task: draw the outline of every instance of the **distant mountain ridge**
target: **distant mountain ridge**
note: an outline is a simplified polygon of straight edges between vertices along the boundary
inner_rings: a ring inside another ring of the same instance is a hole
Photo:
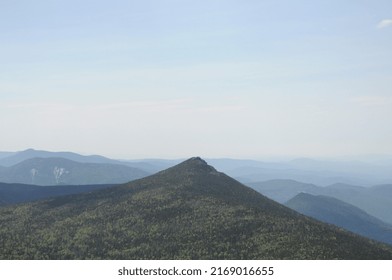
[[[270,161],[265,161],[238,159],[223,158],[219,159],[208,159],[210,163],[227,174],[243,183],[257,182],[278,179],[289,179],[321,186],[325,186],[337,183],[343,183],[353,185],[370,186],[384,184],[390,184],[392,181],[392,164],[391,157],[387,157],[363,158],[368,161],[361,162],[360,158],[333,160],[318,160],[306,158],[301,158],[292,160]],[[53,157],[59,157],[79,162],[120,164],[141,169],[149,173],[155,173],[179,163],[181,160],[146,159],[132,160],[116,160],[101,156],[96,155],[86,156],[70,152],[52,152],[30,149],[20,152],[0,152],[0,166],[11,166],[27,159],[38,157],[44,158]]]
[[[7,167],[9,167],[22,162],[29,159],[36,158],[62,158],[82,163],[104,163],[119,164],[119,161],[114,160],[98,155],[94,155],[86,156],[71,152],[52,152],[32,149],[28,149],[20,152],[8,153],[9,155],[4,157],[0,157],[0,165]]]
[[[321,221],[341,227],[366,237],[390,244],[392,246],[392,225],[387,224],[376,218],[370,215],[364,211],[352,205],[331,197],[319,195],[317,196],[305,193],[301,193],[284,204],[287,206],[303,214],[317,219]]]
[[[320,187],[313,184],[304,183],[293,180],[286,180],[276,179],[274,180],[270,180],[262,182],[255,182],[246,184],[262,194],[278,202],[283,204],[294,197],[298,194],[303,192],[310,193],[316,193],[320,192]]]
[[[32,149],[28,149],[20,152],[4,153],[9,156],[4,156],[0,157],[0,165],[7,167],[9,167],[22,162],[29,159],[36,158],[62,158],[82,163],[105,163],[118,164],[122,162],[115,160],[103,156],[97,155],[92,155],[86,156],[71,152],[54,152],[44,151]]]
[[[0,150],[0,160],[7,157],[11,156],[16,153],[12,152],[1,152]]]
[[[356,161],[329,161],[315,160],[303,158],[289,161],[277,162],[242,161],[224,160],[217,160],[211,161],[222,170],[231,176],[236,178],[240,181],[244,183],[258,182],[279,179],[293,180],[322,186],[326,186],[336,183],[342,183],[354,185],[358,184],[368,186],[388,183],[392,182],[392,164],[386,163],[386,165]]]
[[[85,194],[79,194],[9,207],[0,207],[0,238],[4,246],[0,246],[0,259],[392,259],[392,247],[378,243],[306,217],[265,197],[257,192],[210,166],[202,159],[195,157],[159,173],[125,184]]]
[[[322,187],[311,184],[307,184],[290,180],[270,180],[272,181],[259,182],[247,184],[248,185],[264,195],[278,202],[283,204],[300,193],[302,192],[314,195],[324,195],[338,199],[355,206],[365,211],[371,215],[389,224],[392,224],[392,185],[384,185],[369,187],[354,186],[346,184],[334,184],[326,187]]]
[[[160,171],[173,165],[178,163],[180,161],[164,160],[117,160],[98,155],[81,155],[76,153],[70,152],[52,152],[48,151],[31,149],[28,149],[23,151],[17,152],[0,152],[0,167],[10,167],[14,165],[18,164],[26,160],[37,158],[62,158],[74,161],[81,163],[97,163],[114,164],[125,165],[131,167],[140,169],[150,174]]]
[[[77,185],[100,184],[108,184],[123,183],[150,175],[148,173],[139,169],[117,164],[93,163],[81,163],[62,158],[51,158],[36,158],[28,159],[13,166],[0,169],[0,182],[9,183],[35,184],[38,185]]]

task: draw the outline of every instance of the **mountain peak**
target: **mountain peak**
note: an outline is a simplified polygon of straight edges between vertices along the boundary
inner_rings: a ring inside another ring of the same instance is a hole
[[[309,193],[303,192],[301,192],[295,197],[300,198],[305,198],[318,197],[315,195],[313,195]]]
[[[206,161],[199,157],[192,157],[172,167],[162,171],[157,174],[165,174],[174,173],[178,175],[180,174],[185,175],[201,175],[210,174],[219,175],[220,173],[213,167],[209,165]]]
[[[209,165],[206,161],[199,157],[193,157],[177,165],[177,168],[183,168],[187,170],[188,171],[198,171],[217,172],[217,170],[213,167]]]
[[[30,148],[19,152],[17,153],[33,153],[38,151],[32,148]]]
[[[196,164],[208,165],[208,163],[206,161],[199,157],[193,157],[187,160]]]

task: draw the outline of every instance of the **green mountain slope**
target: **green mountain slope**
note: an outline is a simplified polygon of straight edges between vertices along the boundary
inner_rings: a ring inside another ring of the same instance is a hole
[[[334,198],[326,196],[315,196],[310,194],[302,193],[288,201],[285,205],[303,214],[317,219],[346,229],[364,236],[383,242],[388,243],[392,245],[392,226],[387,224],[376,218],[368,214],[362,210],[354,206]]]
[[[81,194],[57,198],[45,201],[10,207],[0,208],[0,258],[5,259],[257,259],[392,259],[392,248],[355,235],[306,217],[267,198],[222,173],[218,172],[199,158],[192,158],[178,165],[156,174],[127,184],[86,194]]]

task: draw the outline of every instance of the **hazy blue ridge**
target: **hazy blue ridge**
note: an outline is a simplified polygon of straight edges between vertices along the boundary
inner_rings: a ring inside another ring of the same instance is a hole
[[[248,185],[264,195],[280,203],[285,203],[297,195],[302,192],[317,195],[323,195],[335,198],[355,206],[363,210],[386,223],[392,224],[392,184],[369,187],[365,187],[339,183],[324,187],[299,182],[291,180],[271,180],[269,181],[248,183]]]
[[[376,218],[370,215],[364,211],[352,205],[331,197],[321,195],[317,196],[305,193],[301,193],[287,202],[285,205],[303,214],[317,219],[324,222],[329,223],[378,241],[388,243],[392,245],[392,225],[387,224]]]
[[[81,163],[62,158],[33,158],[21,162],[12,166],[0,169],[0,182],[11,183],[33,184],[40,185],[76,185],[99,184],[111,184],[127,182],[150,175],[146,171],[119,164],[93,163]]]

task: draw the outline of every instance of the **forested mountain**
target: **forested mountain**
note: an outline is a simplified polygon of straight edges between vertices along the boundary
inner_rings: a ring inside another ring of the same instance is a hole
[[[318,220],[338,226],[367,237],[383,242],[388,243],[392,245],[392,225],[387,224],[352,205],[331,197],[325,196],[316,196],[309,194],[301,193],[287,202],[285,205],[305,215],[318,219]]]
[[[99,184],[107,184],[124,183],[129,181],[147,176],[148,173],[139,169],[122,165],[112,164],[86,163],[82,163],[69,160],[62,158],[34,158],[29,159],[10,167],[0,169],[0,182],[9,183],[35,184],[38,185],[76,185]]]
[[[80,194],[50,199],[45,201],[0,208],[0,258],[5,259],[392,259],[392,248],[386,245],[380,244],[304,216],[269,199],[229,177],[217,171],[200,158],[192,158],[178,165],[151,176],[122,185],[86,194]]]

